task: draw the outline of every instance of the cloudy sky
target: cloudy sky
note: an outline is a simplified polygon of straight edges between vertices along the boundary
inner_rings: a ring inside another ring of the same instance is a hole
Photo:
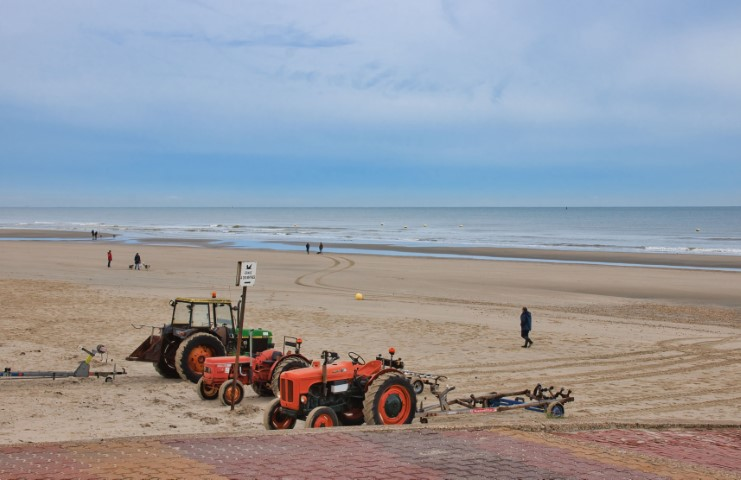
[[[741,1],[663,0],[570,1],[486,0],[253,1],[201,0],[56,1],[0,0],[0,206],[466,206],[741,205]]]

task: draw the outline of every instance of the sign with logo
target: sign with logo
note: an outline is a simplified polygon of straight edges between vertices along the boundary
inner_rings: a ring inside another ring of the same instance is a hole
[[[239,261],[238,264],[236,286],[243,287],[252,286],[255,284],[256,276],[256,262],[247,262]]]

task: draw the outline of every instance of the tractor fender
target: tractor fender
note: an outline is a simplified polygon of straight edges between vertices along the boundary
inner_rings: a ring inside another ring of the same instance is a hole
[[[383,374],[390,372],[392,372],[396,373],[401,376],[404,376],[403,372],[400,371],[394,368],[386,368],[372,375],[366,383],[365,386],[364,393],[367,393],[368,389],[371,385],[376,379],[377,378]]]
[[[311,365],[311,360],[307,359],[304,355],[296,353],[291,353],[289,354],[283,355],[272,365],[269,373],[269,377],[272,378],[274,370],[278,366],[288,358],[298,358],[304,361],[307,365]]]

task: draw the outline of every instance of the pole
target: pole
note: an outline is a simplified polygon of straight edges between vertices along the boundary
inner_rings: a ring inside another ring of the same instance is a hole
[[[242,333],[244,322],[246,295],[247,287],[244,285],[242,292],[242,298],[238,320],[236,353],[233,373],[232,388],[236,388],[236,383],[238,378],[239,366],[239,358],[241,353],[242,337]],[[232,412],[234,409],[234,394],[232,394],[230,401]]]

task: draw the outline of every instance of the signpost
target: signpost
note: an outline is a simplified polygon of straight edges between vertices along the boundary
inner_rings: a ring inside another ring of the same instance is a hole
[[[242,338],[242,334],[244,322],[247,286],[254,286],[256,278],[256,262],[251,262],[239,261],[237,267],[236,286],[242,286],[242,297],[239,315],[237,333],[237,344],[232,388],[236,388],[236,383],[238,378],[239,366],[239,359],[241,352]],[[234,393],[231,397],[231,410],[234,411]],[[251,363],[252,359],[251,343],[249,354]]]

